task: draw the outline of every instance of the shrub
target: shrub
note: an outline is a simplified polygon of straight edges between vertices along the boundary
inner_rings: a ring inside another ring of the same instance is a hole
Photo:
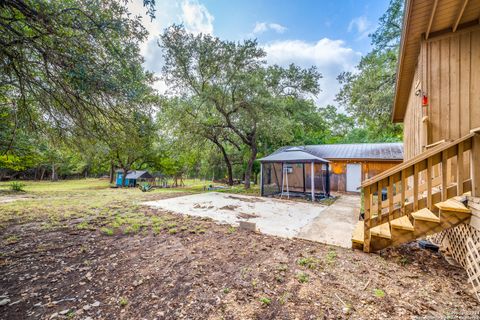
[[[385,292],[383,290],[379,289],[374,289],[374,295],[378,298],[383,298],[385,296]]]
[[[122,297],[119,299],[119,305],[122,307],[126,306],[128,304],[128,300],[126,298]]]
[[[308,274],[301,272],[299,273],[297,273],[296,277],[299,282],[301,283],[305,283],[309,281],[309,278]]]
[[[25,190],[24,191],[25,184],[22,183],[17,181],[13,181],[10,185],[11,190],[15,192],[24,192]]]
[[[263,297],[259,299],[262,305],[266,306],[270,305],[271,301],[271,299],[266,297]]]

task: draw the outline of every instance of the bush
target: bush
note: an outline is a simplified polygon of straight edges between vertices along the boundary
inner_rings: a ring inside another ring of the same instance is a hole
[[[15,192],[22,192],[26,190],[24,190],[25,184],[21,183],[22,182],[13,181],[10,185],[11,190]]]
[[[147,192],[151,190],[152,190],[152,186],[151,185],[147,183],[142,183],[144,184],[141,184],[137,187],[143,192]]]

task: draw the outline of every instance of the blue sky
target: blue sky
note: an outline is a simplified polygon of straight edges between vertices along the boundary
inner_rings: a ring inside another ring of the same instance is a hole
[[[183,23],[187,30],[194,33],[210,33],[223,39],[240,41],[249,38],[257,38],[261,46],[267,51],[267,63],[285,65],[295,63],[304,67],[315,65],[323,75],[321,82],[322,92],[314,99],[320,107],[330,103],[335,104],[334,98],[339,89],[336,76],[343,71],[353,71],[361,56],[369,51],[370,47],[369,33],[376,29],[379,17],[387,10],[389,0],[373,0],[369,1],[339,0],[334,1],[318,0],[266,0],[262,1],[245,0],[241,1],[233,0],[156,0],[156,19],[152,21],[144,14],[145,10],[142,6],[143,1],[135,0],[129,3],[130,12],[143,17],[144,25],[150,33],[148,40],[142,45],[142,53],[145,58],[145,68],[159,74],[163,63],[161,50],[157,44],[158,36],[163,29],[174,23]],[[162,92],[167,91],[168,85],[160,81],[155,86]]]

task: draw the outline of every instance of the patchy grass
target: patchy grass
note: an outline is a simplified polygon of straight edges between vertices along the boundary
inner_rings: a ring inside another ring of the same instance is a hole
[[[30,181],[24,182],[25,195],[29,197],[19,200],[1,202],[2,197],[10,197],[9,183],[0,182],[0,230],[10,224],[24,224],[34,222],[38,222],[42,224],[43,229],[51,231],[69,226],[79,230],[96,230],[106,235],[121,234],[136,234],[142,232],[150,232],[158,234],[164,231],[173,234],[180,232],[187,232],[191,229],[196,234],[206,233],[206,227],[196,225],[186,217],[167,215],[160,217],[153,214],[150,209],[138,204],[144,201],[155,200],[184,193],[192,193],[199,187],[200,181],[187,180],[188,185],[183,188],[159,188],[147,193],[142,192],[135,188],[110,188],[108,181],[97,179],[83,179],[52,182],[48,181],[36,182]]]
[[[267,306],[271,304],[272,300],[270,298],[266,297],[262,297],[259,299],[260,303],[264,306]]]
[[[330,249],[325,258],[327,263],[330,264],[334,264],[336,260],[337,256],[337,254],[335,250],[334,249]]]
[[[0,276],[3,280],[2,287],[12,301],[21,301],[16,305],[2,307],[3,319],[48,318],[69,308],[76,319],[79,309],[84,314],[79,318],[174,319],[188,317],[194,319],[288,319],[303,319],[308,315],[331,318],[372,319],[384,318],[399,319],[430,315],[429,309],[440,315],[450,312],[453,304],[463,310],[480,310],[480,305],[468,292],[467,276],[461,269],[451,266],[436,253],[420,250],[414,245],[388,250],[378,255],[369,255],[359,252],[301,240],[287,239],[247,232],[202,218],[174,214],[140,205],[144,202],[201,191],[203,183],[194,180],[191,186],[175,189],[157,189],[144,193],[137,189],[111,189],[105,180],[86,180],[51,182],[26,182],[25,192],[20,195],[10,193],[8,184],[0,183],[0,227],[2,247],[0,251]],[[101,301],[101,307],[84,310],[80,298],[90,305],[90,298]],[[66,297],[78,299],[74,301],[66,300],[57,305],[50,302],[60,301]],[[49,308],[31,308],[40,302]],[[9,201],[16,197],[22,200]]]
[[[127,298],[123,297],[121,297],[118,302],[120,307],[125,307],[128,303],[128,302]]]
[[[309,275],[307,273],[303,272],[298,272],[296,275],[296,280],[297,278],[298,282],[303,283],[307,283],[309,280]]]
[[[320,262],[320,260],[314,257],[301,257],[297,262],[298,265],[307,267],[309,269],[315,269],[319,266]]]
[[[4,240],[4,244],[7,245],[13,244],[18,242],[20,239],[20,237],[16,235],[9,235],[11,236],[7,236]]]
[[[382,298],[385,297],[385,292],[383,290],[379,289],[374,289],[374,296],[378,298]]]

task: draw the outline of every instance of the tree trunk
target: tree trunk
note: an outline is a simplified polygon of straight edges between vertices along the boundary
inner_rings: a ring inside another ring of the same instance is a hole
[[[252,172],[253,164],[256,158],[257,152],[257,148],[256,144],[254,144],[250,146],[251,150],[251,155],[248,161],[247,166],[245,173],[245,178],[244,185],[245,189],[250,189],[250,181]]]
[[[45,167],[42,167],[42,172],[40,178],[40,180],[43,180],[46,169]]]
[[[214,142],[221,151],[227,168],[228,184],[228,185],[233,186],[233,171],[231,162],[225,149],[219,142],[214,141]]]
[[[111,185],[114,181],[114,162],[112,159],[110,162],[110,183]]]
[[[126,168],[121,168],[123,169],[122,182],[122,187],[125,187],[126,178],[127,172],[128,174],[128,169]]]
[[[55,164],[53,162],[52,164],[52,168],[51,181],[56,181],[58,180],[55,168]]]

